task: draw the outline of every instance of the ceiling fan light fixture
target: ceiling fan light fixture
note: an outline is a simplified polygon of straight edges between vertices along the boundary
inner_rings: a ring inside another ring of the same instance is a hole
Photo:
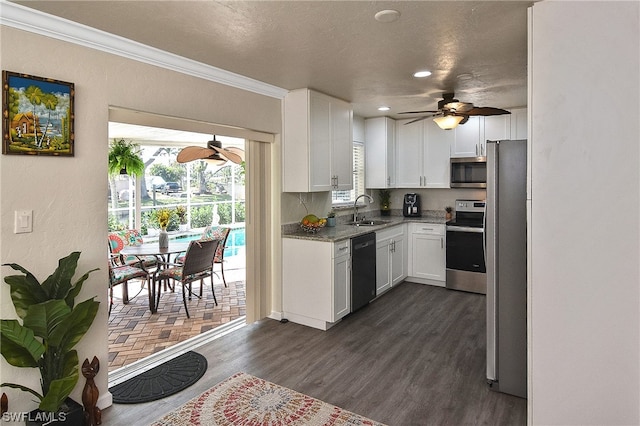
[[[453,115],[445,115],[443,116],[439,116],[434,118],[433,120],[441,129],[445,130],[449,130],[453,129],[458,126],[458,125],[464,118],[463,116]]]
[[[227,161],[227,160],[220,158],[214,158],[217,156],[210,156],[212,157],[205,158],[204,161],[215,166],[219,166],[224,165]]]

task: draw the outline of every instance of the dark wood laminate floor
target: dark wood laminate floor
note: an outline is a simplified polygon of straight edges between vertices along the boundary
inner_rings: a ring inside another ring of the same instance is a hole
[[[490,391],[485,382],[485,296],[417,284],[403,283],[325,332],[291,323],[282,324],[273,320],[263,320],[200,347],[196,351],[206,356],[209,363],[208,371],[197,383],[179,394],[152,403],[132,405],[114,405],[103,412],[103,425],[147,424],[182,404],[238,371],[242,371],[290,388],[389,425],[526,425],[527,403],[524,399]]]

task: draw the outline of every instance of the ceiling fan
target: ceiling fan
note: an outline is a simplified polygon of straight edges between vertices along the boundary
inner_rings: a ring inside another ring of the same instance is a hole
[[[217,165],[222,165],[229,161],[238,164],[242,163],[244,160],[244,150],[234,147],[223,148],[221,142],[216,140],[216,136],[214,135],[212,140],[207,142],[207,147],[189,146],[182,149],[176,159],[179,164],[202,159]]]
[[[472,103],[462,102],[454,98],[454,93],[444,93],[442,100],[438,101],[438,109],[434,111],[415,111],[401,112],[398,114],[420,114],[431,113],[404,124],[409,124],[429,118],[433,117],[437,125],[444,130],[449,130],[454,128],[459,124],[465,124],[468,120],[469,116],[486,116],[510,114],[507,110],[491,107],[475,107]]]

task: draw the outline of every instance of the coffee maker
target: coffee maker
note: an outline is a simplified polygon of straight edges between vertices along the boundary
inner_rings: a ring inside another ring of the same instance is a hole
[[[403,208],[403,216],[408,217],[421,217],[421,210],[420,195],[413,193],[408,193],[404,195]]]

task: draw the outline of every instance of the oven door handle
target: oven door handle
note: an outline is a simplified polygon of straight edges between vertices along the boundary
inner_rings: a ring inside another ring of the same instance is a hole
[[[483,228],[471,227],[450,226],[446,226],[446,231],[461,232],[482,233],[483,233]]]

